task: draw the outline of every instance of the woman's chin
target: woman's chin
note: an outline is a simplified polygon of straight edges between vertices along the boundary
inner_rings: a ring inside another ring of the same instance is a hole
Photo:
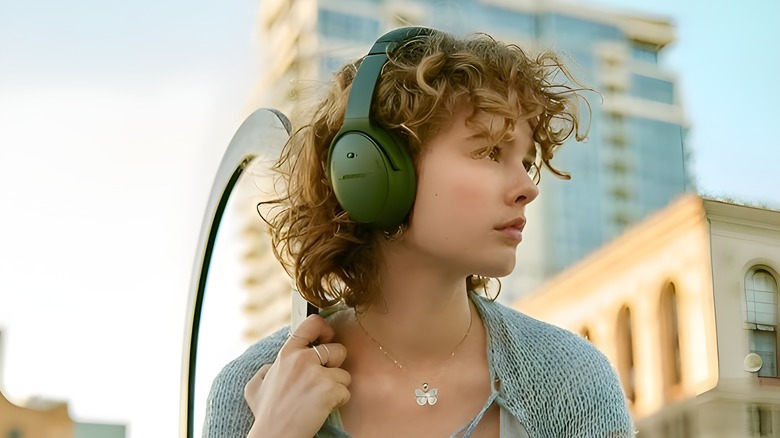
[[[476,271],[478,275],[485,277],[496,278],[500,278],[505,277],[509,275],[513,272],[515,267],[516,261],[515,257],[512,257],[511,260],[502,260],[496,263],[489,266],[485,266],[483,265],[480,269]]]

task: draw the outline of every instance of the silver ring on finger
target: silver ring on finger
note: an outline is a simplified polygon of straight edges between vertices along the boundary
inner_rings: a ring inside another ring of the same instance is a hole
[[[329,361],[330,357],[330,353],[328,348],[327,345],[324,344],[320,345],[324,348],[327,354],[327,358],[326,358],[325,363],[326,365]]]
[[[322,360],[324,359],[323,358],[320,352],[318,351],[317,346],[312,346],[311,348],[314,350],[318,357],[321,365],[324,366],[325,366],[326,362]]]

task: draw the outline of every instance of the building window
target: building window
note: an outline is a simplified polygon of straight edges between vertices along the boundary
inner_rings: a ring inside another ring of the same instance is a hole
[[[769,408],[753,405],[749,407],[749,428],[751,433],[750,436],[755,437],[771,437],[773,433],[772,412]]]
[[[325,55],[320,58],[320,66],[323,72],[330,75],[340,70],[343,65],[347,63],[348,60],[344,58],[339,56],[329,55]]]
[[[654,44],[635,40],[631,41],[630,52],[632,59],[653,64],[657,64],[658,60],[658,46]]]
[[[663,438],[687,438],[696,436],[694,431],[693,422],[690,414],[686,412],[672,417],[663,423]]]
[[[621,229],[626,227],[631,224],[631,217],[627,212],[623,211],[619,211],[614,213],[611,217],[613,225]]]
[[[618,314],[616,335],[617,355],[617,367],[621,381],[626,397],[633,403],[635,400],[635,376],[633,339],[631,317],[629,307],[623,306]]]
[[[497,30],[507,31],[527,37],[534,37],[536,34],[536,17],[532,14],[525,13],[512,9],[499,6],[494,6],[484,3],[481,8],[481,11],[478,17],[472,17],[481,20],[480,27],[490,28],[493,33]]]
[[[633,189],[635,194],[637,209],[636,215],[642,218],[668,205],[670,201],[685,191],[689,184],[684,158],[682,130],[679,124],[639,117],[628,117],[626,125],[629,133],[630,155],[630,161],[633,165],[632,173],[636,182]]]
[[[554,13],[540,15],[539,31],[543,34],[553,35],[559,45],[568,48],[585,46],[600,41],[613,41],[622,42],[624,37],[622,32],[618,26],[610,24],[604,24],[598,21],[581,19],[572,15],[568,15]],[[583,66],[587,70],[593,71]]]
[[[745,298],[746,302],[745,319],[749,332],[749,346],[750,352],[758,354],[762,359],[763,364],[757,375],[763,377],[777,377],[777,301],[778,289],[777,282],[773,275],[765,269],[756,266],[748,272],[745,279]]]
[[[374,18],[355,15],[327,9],[319,9],[318,14],[318,31],[320,35],[330,38],[339,39],[350,41],[372,41],[378,36],[380,27],[378,20]]]
[[[654,101],[667,104],[674,104],[674,84],[670,81],[637,74],[632,74],[629,89],[629,94],[635,97]]]
[[[632,198],[630,190],[624,186],[616,186],[609,187],[609,195],[613,198],[617,200],[626,201]]]
[[[678,303],[676,290],[674,284],[670,283],[664,289],[661,294],[660,301],[660,334],[663,378],[664,380],[664,393],[667,400],[674,396],[682,380],[682,370],[679,331]]]

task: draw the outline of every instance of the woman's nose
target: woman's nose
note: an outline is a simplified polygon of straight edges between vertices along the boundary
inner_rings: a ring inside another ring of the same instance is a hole
[[[519,175],[515,174],[514,180],[509,195],[509,202],[515,204],[528,204],[538,197],[539,191],[538,187],[527,171],[523,168]]]

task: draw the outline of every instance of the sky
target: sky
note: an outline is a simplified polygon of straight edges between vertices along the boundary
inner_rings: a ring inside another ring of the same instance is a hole
[[[175,436],[178,429],[179,379],[188,289],[200,225],[212,181],[225,148],[248,111],[247,102],[260,67],[253,36],[258,0],[138,0],[134,2],[0,0],[0,329],[3,337],[0,387],[13,401],[35,396],[66,400],[76,421],[129,424],[129,437]],[[773,83],[780,66],[779,38],[780,3],[773,0],[718,1],[690,0],[598,0],[597,4],[659,15],[675,22],[679,40],[667,49],[660,62],[676,73],[690,128],[691,170],[700,192],[780,207],[780,140],[775,132],[780,91]]]

